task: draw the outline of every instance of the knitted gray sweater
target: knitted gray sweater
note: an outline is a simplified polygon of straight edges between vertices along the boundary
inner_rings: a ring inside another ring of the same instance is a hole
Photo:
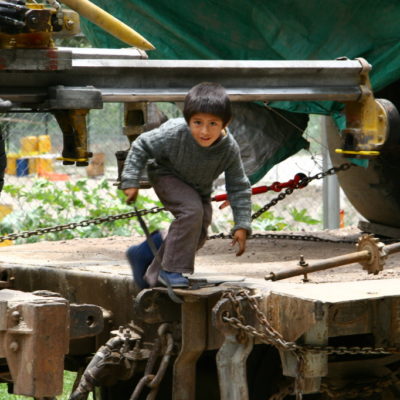
[[[229,133],[220,140],[209,147],[202,147],[193,138],[188,126],[183,118],[170,119],[158,128],[140,135],[133,143],[127,157],[122,174],[121,188],[139,187],[139,176],[149,160],[154,160],[149,166],[149,178],[153,179],[161,175],[174,175],[197,190],[202,197],[210,197],[213,181],[224,171],[226,188],[233,213],[235,225],[233,230],[243,228],[251,232],[251,190],[249,181],[245,174],[240,156],[240,150],[234,138]]]

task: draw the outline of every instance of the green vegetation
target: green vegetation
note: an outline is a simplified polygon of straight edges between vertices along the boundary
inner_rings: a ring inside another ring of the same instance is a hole
[[[44,179],[39,179],[34,181],[30,188],[14,185],[5,185],[3,190],[18,201],[18,209],[5,217],[0,223],[0,234],[4,235],[16,232],[29,231],[101,217],[129,212],[133,211],[133,207],[125,204],[125,195],[105,180],[99,182],[80,179],[74,182],[51,182]],[[130,236],[134,230],[143,235],[143,233],[137,221],[135,217],[132,219],[123,219],[109,222],[50,233],[41,237],[46,240],[62,240],[76,238],[97,238],[115,235],[124,236]],[[158,229],[170,221],[170,215],[166,212],[155,213],[144,216],[150,230]],[[139,196],[135,206],[139,209],[146,209],[157,206],[163,206],[160,202],[145,196]],[[34,242],[39,240],[38,235],[27,239],[26,242]],[[19,243],[26,240],[18,239]]]
[[[76,373],[65,371],[64,374],[64,383],[63,392],[61,396],[57,396],[57,400],[68,400],[71,393],[74,381],[75,381]],[[24,396],[20,396],[9,394],[8,391],[7,384],[0,384],[0,399],[5,400],[27,400],[28,398]],[[87,400],[93,400],[93,396],[90,394]]]
[[[253,221],[252,226],[254,230],[265,231],[297,230],[299,229],[299,224],[311,225],[315,225],[321,222],[320,221],[312,218],[308,214],[306,209],[299,210],[296,208],[290,208],[289,212],[291,219],[289,222],[282,217],[277,216],[271,211],[267,211],[260,215],[257,219]],[[257,211],[262,207],[255,204],[253,207],[253,212]]]
[[[3,190],[18,202],[18,208],[2,220],[0,224],[0,234],[4,235],[54,226],[80,222],[85,220],[131,212],[134,208],[125,203],[125,195],[106,180],[96,181],[85,179],[80,179],[74,182],[53,182],[43,179],[36,179],[30,188],[17,185],[5,185]],[[16,243],[35,242],[41,240],[64,240],[76,238],[98,238],[112,236],[130,236],[135,231],[142,235],[143,233],[136,218],[106,222],[96,225],[92,224],[87,226],[44,234],[40,237],[36,235],[26,239],[18,239]],[[289,208],[290,220],[275,215],[273,211],[268,210],[253,222],[253,229],[260,231],[298,230],[301,224],[314,225],[321,222],[310,217],[305,209]],[[150,230],[166,227],[173,217],[167,212],[146,215],[145,219]],[[159,201],[140,194],[135,206],[140,210],[162,205]],[[221,220],[213,223],[212,232],[229,231],[232,221]],[[257,211],[262,207],[254,203],[253,212]]]

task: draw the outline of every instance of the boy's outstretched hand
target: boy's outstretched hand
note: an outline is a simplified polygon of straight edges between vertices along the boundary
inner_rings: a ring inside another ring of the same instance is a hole
[[[236,254],[236,256],[240,256],[245,252],[247,236],[247,230],[245,229],[238,229],[234,232],[233,237],[233,239],[231,245],[234,246],[237,242],[239,245],[239,249]]]
[[[139,190],[138,188],[127,188],[123,190],[125,195],[127,196],[126,202],[127,204],[131,204],[135,202],[138,194]]]

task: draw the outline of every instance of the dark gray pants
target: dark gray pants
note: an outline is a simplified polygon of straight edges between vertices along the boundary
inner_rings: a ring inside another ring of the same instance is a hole
[[[161,268],[170,272],[193,273],[194,267],[195,252],[203,246],[206,240],[208,228],[211,222],[212,216],[211,198],[202,198],[196,190],[172,175],[158,177],[153,184],[154,190],[166,209],[174,215],[175,219],[170,226],[166,237],[158,252],[157,256],[149,267],[145,275],[146,280],[150,286],[154,286],[157,282],[158,274]]]

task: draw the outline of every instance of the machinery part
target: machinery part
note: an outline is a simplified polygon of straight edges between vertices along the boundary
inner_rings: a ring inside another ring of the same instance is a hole
[[[301,173],[297,173],[294,177],[295,178],[290,180],[286,182],[274,182],[269,186],[260,186],[252,188],[252,195],[256,195],[259,194],[264,193],[271,190],[276,192],[280,192],[283,188],[290,188],[294,189],[299,188],[303,188],[307,186],[309,182],[309,178],[305,174]],[[226,193],[218,195],[211,198],[212,201],[224,201],[228,199],[228,197]]]
[[[125,342],[125,339],[118,336],[109,339],[107,343],[99,349],[93,357],[82,375],[76,388],[68,399],[73,400],[86,400],[88,395],[94,388],[96,386],[118,380],[119,373],[129,365],[129,368],[133,374],[136,364],[127,362],[124,366],[125,358],[121,351],[122,347]]]
[[[400,228],[400,186],[396,183],[400,174],[400,164],[398,156],[400,149],[400,118],[399,113],[396,108],[390,101],[379,99],[378,101],[385,109],[388,116],[388,137],[386,142],[380,150],[381,156],[368,160],[368,166],[364,168],[354,168],[350,170],[345,174],[339,174],[338,177],[341,188],[343,189],[351,203],[364,218],[373,223]],[[328,135],[328,143],[331,157],[333,164],[341,163],[346,159],[342,156],[335,153],[334,149],[338,147],[340,139],[339,134],[335,133],[336,129],[331,120],[327,119],[327,129],[333,133]]]
[[[246,373],[247,367],[246,361],[248,356],[253,348],[253,340],[249,338],[243,343],[239,343],[236,339],[236,335],[226,335],[224,342],[217,354],[217,362],[221,396],[220,400],[243,400],[248,399],[247,377]]]
[[[127,25],[117,19],[103,10],[99,7],[87,0],[62,0],[62,2],[93,23],[129,45],[144,50],[153,50],[156,48],[142,36]]]
[[[352,164],[348,163],[343,163],[337,167],[333,167],[323,172],[318,173],[313,176],[309,177],[305,177],[298,181],[297,184],[292,187],[287,188],[284,192],[280,194],[265,205],[259,209],[259,210],[252,214],[252,218],[253,220],[257,218],[272,207],[276,205],[280,201],[284,199],[289,195],[293,193],[294,190],[302,188],[307,185],[312,181],[317,179],[321,179],[327,176],[336,174],[341,171],[346,171],[352,167]]]
[[[70,304],[70,339],[75,339],[95,336],[99,334],[103,331],[104,327],[103,313],[101,308],[97,306],[88,304]]]
[[[158,127],[168,119],[165,114],[158,109],[156,104],[147,102],[137,102],[133,103],[124,103],[124,122],[123,133],[127,136],[130,143],[131,143],[142,133]]]
[[[305,263],[303,256],[300,256],[299,268],[295,268],[276,273],[272,272],[264,278],[273,281],[284,279],[295,276],[301,275],[305,275],[305,281],[308,281],[307,276],[308,273],[324,270],[350,264],[358,261],[368,273],[378,274],[382,269],[388,254],[389,246],[386,246],[371,235],[362,235],[358,241],[357,246],[357,252],[351,253],[311,263]],[[392,253],[400,251],[400,245],[390,247]]]
[[[342,346],[338,347],[328,346],[328,337],[346,333],[342,326],[336,334],[334,319],[338,324],[343,317],[342,323],[360,332],[365,330],[366,324],[371,325],[380,324],[381,316],[375,315],[374,321],[371,321],[368,308],[374,309],[383,299],[378,295],[375,302],[371,302],[367,306],[358,300],[345,304],[338,303],[333,308],[330,300],[318,301],[308,290],[304,298],[295,297],[290,289],[287,293],[281,288],[282,292],[271,292],[266,296],[254,296],[247,290],[237,290],[231,294],[227,293],[213,309],[213,318],[216,324],[225,323],[226,327],[221,329],[228,332],[231,328],[263,342],[274,345],[280,351],[284,375],[292,376],[302,381],[300,388],[293,387],[297,397],[303,393],[320,392],[320,378],[328,374],[328,354],[385,354],[396,353],[400,351],[399,347],[389,348],[348,347]],[[399,343],[396,337],[397,323],[388,328],[394,334],[388,343]],[[387,360],[398,366],[399,358],[397,354],[380,360]],[[391,300],[396,314],[398,299],[396,294]],[[282,399],[280,395],[286,392],[282,391],[271,397],[271,399]],[[376,339],[381,339],[381,332],[375,328]],[[299,368],[298,357],[294,356],[297,352],[300,356],[301,361]],[[302,341],[301,345],[294,342],[300,337]],[[355,319],[351,320],[349,313],[353,313]],[[364,311],[360,314],[360,306],[364,306]],[[249,314],[249,308],[254,311],[253,315]],[[288,324],[288,319],[297,323]],[[376,357],[370,363],[376,363]],[[378,313],[383,309],[379,307]]]
[[[1,352],[0,357],[6,357],[13,384],[13,393],[22,395],[36,397],[52,397],[62,393],[64,362],[64,357],[68,352],[69,334],[68,330],[69,320],[69,306],[66,299],[58,297],[43,297],[13,290],[3,289],[0,293],[0,332]]]
[[[20,1],[10,0],[0,2],[0,48],[21,48],[25,47],[36,48],[46,48],[53,47],[52,32],[63,29],[53,17],[52,10],[45,8],[42,4],[26,3],[24,0]]]
[[[1,79],[0,97],[40,110],[48,98],[47,88],[56,84],[74,88],[92,86],[101,91],[103,102],[174,101],[182,101],[191,87],[202,81],[217,81],[224,85],[232,101],[309,100],[332,100],[346,102],[357,102],[362,92],[359,60],[332,61],[251,61],[219,60],[212,63],[206,60],[137,60],[124,56],[126,49],[115,50],[112,57],[103,57],[100,49],[92,49],[83,56],[82,50],[59,48],[52,51],[53,70],[58,72],[52,75],[43,65],[42,57],[32,49],[29,63],[25,62],[26,53],[15,53],[15,50],[2,50],[2,55],[11,52],[10,62],[5,61],[0,72],[0,76],[7,75],[7,79]],[[70,67],[62,62],[69,58]],[[26,79],[26,71],[30,71],[29,80]]]
[[[127,137],[130,144],[142,133],[158,127],[168,119],[161,111],[159,111],[155,103],[143,102],[137,102],[133,103],[124,103],[124,123],[123,132]],[[128,151],[119,151],[115,153],[117,161],[118,169],[117,185],[120,185],[122,172]],[[150,188],[151,184],[147,175],[147,169],[144,169],[140,178],[140,188]]]
[[[359,239],[356,246],[358,251],[361,252],[365,250],[369,252],[370,256],[370,260],[359,261],[365,271],[366,269],[369,274],[373,274],[375,275],[382,271],[388,254],[385,250],[385,245],[376,238],[371,235],[362,235]]]
[[[90,110],[84,109],[79,110],[57,110],[53,112],[55,117],[57,120],[63,133],[63,147],[62,156],[63,164],[66,165],[76,164],[78,166],[88,166],[88,158],[92,157],[92,153],[87,151],[88,142],[86,121],[86,117],[89,111]]]
[[[165,374],[171,358],[173,354],[174,341],[171,332],[169,332],[169,326],[167,323],[163,323],[158,329],[158,338],[157,345],[154,346],[154,353],[150,356],[146,365],[144,377],[140,380],[132,394],[129,400],[138,400],[144,386],[146,386],[151,389],[145,400],[153,400],[156,398],[160,384]],[[153,375],[153,371],[156,357],[160,351],[162,357],[157,372]]]
[[[0,3],[0,43],[0,48],[47,48],[54,47],[53,36],[73,35],[79,33],[79,21],[76,12],[80,14],[127,44],[145,50],[151,50],[155,47],[139,34],[131,28],[106,12],[99,7],[87,0],[66,0],[62,2],[75,11],[63,9],[56,0],[48,0],[49,4],[55,8],[45,8],[43,4],[22,1],[8,0]]]
[[[152,50],[156,48],[143,37],[131,28],[106,12],[99,7],[87,0],[62,0],[63,3],[80,14],[81,15],[122,41],[134,47],[145,50]]]
[[[359,101],[347,103],[345,107],[347,126],[342,132],[342,153],[348,157],[374,156],[380,154],[375,150],[380,150],[386,141],[388,136],[388,124],[389,126],[388,116],[385,108],[380,102],[375,100],[369,78],[369,73],[371,66],[363,59],[358,59],[362,65],[361,76],[361,86],[362,94]]]
[[[0,130],[0,193],[1,193],[4,183],[4,176],[7,164],[7,158],[5,148],[5,143],[2,132]]]

